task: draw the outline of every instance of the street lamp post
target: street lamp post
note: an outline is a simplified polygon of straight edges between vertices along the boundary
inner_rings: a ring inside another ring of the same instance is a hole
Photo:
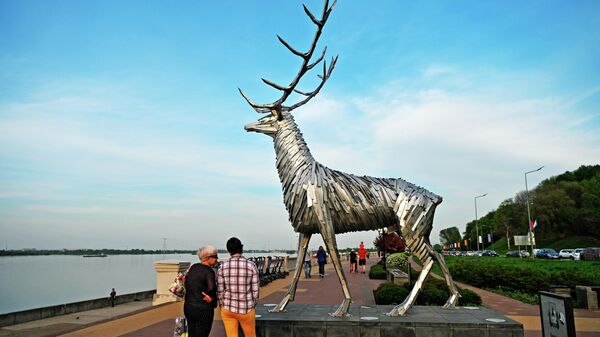
[[[485,194],[474,197],[475,207],[476,225],[476,235],[477,249],[479,252],[479,239],[478,224],[477,205],[477,199],[483,197],[487,195],[487,193],[485,193]]]
[[[528,196],[529,196],[527,180],[527,174],[539,171],[545,166],[542,166],[537,169],[525,172],[524,177],[525,175],[526,194],[526,198],[528,217],[529,238],[531,248],[532,256],[532,258],[534,258],[533,249],[533,238],[531,224],[531,216],[530,211],[529,200]]]

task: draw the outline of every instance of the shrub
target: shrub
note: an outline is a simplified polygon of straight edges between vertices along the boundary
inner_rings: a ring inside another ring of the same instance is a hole
[[[416,300],[415,304],[420,305],[428,305],[441,306],[445,304],[449,296],[449,291],[444,280],[433,278],[429,278]],[[375,298],[376,304],[400,304],[407,296],[412,287],[407,287],[387,282],[382,284],[375,290]],[[474,305],[479,306],[482,302],[479,295],[467,289],[458,289],[462,297],[459,300],[459,305]]]
[[[394,253],[387,257],[386,262],[387,268],[392,269],[405,269],[407,265],[408,261],[408,258],[409,254],[404,252],[400,253]]]
[[[375,292],[375,300],[376,304],[381,305],[399,304],[406,298],[409,292],[407,288],[403,286],[388,282],[387,282],[380,285]]]
[[[369,278],[372,279],[386,279],[387,275],[386,276],[386,272],[383,267],[383,266],[379,264],[372,265],[369,271]]]
[[[479,306],[482,304],[482,300],[480,296],[476,293],[468,289],[459,289],[459,294],[460,292],[461,297],[458,302],[459,307],[460,306]]]

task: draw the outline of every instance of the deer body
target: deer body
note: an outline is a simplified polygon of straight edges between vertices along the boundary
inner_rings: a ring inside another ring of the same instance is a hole
[[[318,39],[335,3],[330,7],[327,0],[319,20],[304,6],[305,11],[318,28],[311,46],[306,53],[297,51],[281,38],[278,39],[294,54],[302,58],[303,62],[297,75],[287,87],[262,79],[265,83],[283,92],[279,99],[269,104],[255,104],[240,90],[243,97],[257,112],[269,114],[254,123],[245,126],[245,130],[264,134],[273,138],[276,155],[276,166],[282,186],[284,203],[294,230],[299,233],[298,257],[305,256],[312,234],[320,234],[327,247],[344,296],[343,302],[332,315],[339,317],[347,315],[351,297],[338,252],[335,235],[346,232],[372,230],[383,228],[399,231],[410,250],[423,264],[423,269],[410,293],[404,301],[389,312],[390,316],[404,315],[414,302],[428,275],[435,259],[440,265],[451,294],[444,307],[453,309],[460,296],[451,278],[442,256],[432,249],[429,239],[436,206],[442,202],[441,197],[399,178],[379,178],[349,174],[327,168],[314,159],[290,111],[304,104],[318,93],[330,75],[338,58],[332,58],[328,69],[324,61],[321,82],[316,89],[308,93],[295,89],[301,77],[323,59],[326,49],[315,62],[310,63]],[[285,310],[288,303],[294,300],[303,260],[298,258],[294,276],[287,293],[281,302],[271,311],[278,312]],[[293,91],[308,97],[289,107],[282,105]]]
[[[399,178],[378,178],[367,176],[357,176],[330,169],[320,163],[313,158],[291,114],[285,113],[279,130],[274,137],[276,164],[284,195],[284,203],[289,214],[289,219],[296,232],[311,234],[320,233],[320,212],[316,212],[315,205],[321,205],[329,210],[334,231],[337,234],[355,231],[375,230],[399,224],[394,208],[397,200],[407,198],[416,193],[426,194],[433,203],[438,204],[442,201],[440,197]]]

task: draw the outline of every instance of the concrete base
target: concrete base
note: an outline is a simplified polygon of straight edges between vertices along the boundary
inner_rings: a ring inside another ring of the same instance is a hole
[[[332,318],[329,313],[335,311],[337,306],[331,305],[293,304],[292,302],[284,313],[271,313],[267,311],[273,307],[268,305],[259,305],[256,309],[257,316],[256,323],[257,336],[262,337],[387,337],[395,336],[424,337],[524,337],[522,324],[508,318],[499,312],[484,308],[443,309],[439,307],[415,306],[403,317],[389,317],[384,314],[391,310],[392,306],[352,306],[349,311],[352,316],[344,318]]]
[[[578,308],[582,308],[590,310],[599,308],[599,302],[598,293],[593,288],[600,288],[600,287],[576,286],[577,306]]]

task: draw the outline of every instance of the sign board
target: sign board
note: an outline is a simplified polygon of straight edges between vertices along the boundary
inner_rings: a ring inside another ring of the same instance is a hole
[[[542,337],[576,337],[575,330],[573,309],[570,295],[556,294],[542,291],[538,293],[540,301],[540,313],[542,325]]]
[[[515,235],[514,238],[514,245],[517,246],[528,246],[532,244],[535,245],[535,238],[532,238],[531,242],[528,235],[519,236]]]

